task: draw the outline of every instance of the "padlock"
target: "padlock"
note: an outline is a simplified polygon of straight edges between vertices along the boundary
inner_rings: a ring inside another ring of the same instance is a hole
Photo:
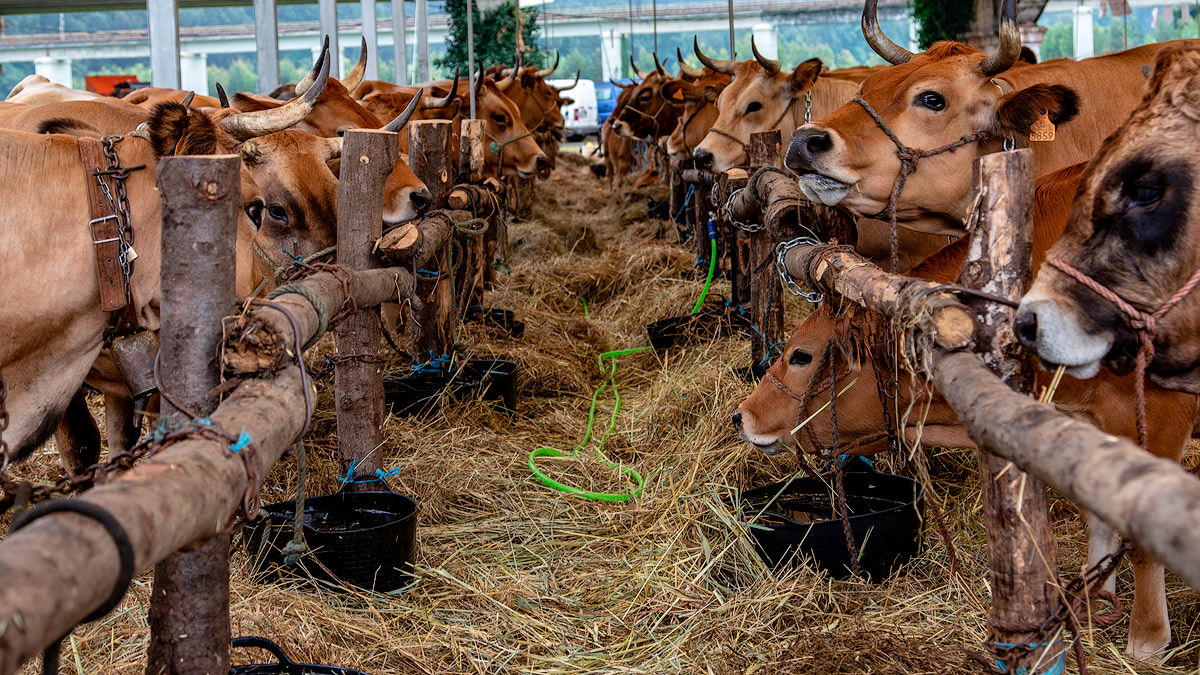
[[[114,339],[109,346],[113,361],[134,399],[138,399],[156,390],[154,367],[159,349],[159,340],[156,332],[144,330],[133,334]]]

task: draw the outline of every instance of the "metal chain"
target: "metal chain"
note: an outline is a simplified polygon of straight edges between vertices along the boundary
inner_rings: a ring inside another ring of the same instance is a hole
[[[101,139],[104,154],[109,163],[103,170],[95,170],[93,174],[110,207],[117,216],[119,253],[118,257],[123,277],[127,304],[133,305],[131,280],[133,260],[129,258],[129,252],[133,250],[134,236],[132,228],[126,185],[127,176],[134,171],[144,169],[145,165],[130,167],[122,167],[114,146],[125,137],[118,135],[109,135]],[[111,177],[112,185],[108,184]]]
[[[737,195],[745,190],[745,188],[739,188],[732,191],[726,200],[722,209],[725,215],[725,219],[732,225],[748,233],[763,231],[767,227],[762,223],[744,223],[736,219],[732,212],[732,203],[737,197]]]
[[[776,270],[784,286],[792,295],[802,297],[811,304],[818,305],[824,300],[824,295],[817,291],[806,291],[798,285],[787,269],[785,260],[787,252],[801,245],[819,245],[823,243],[811,236],[801,236],[789,241],[778,243],[776,247],[776,258],[775,262]]]

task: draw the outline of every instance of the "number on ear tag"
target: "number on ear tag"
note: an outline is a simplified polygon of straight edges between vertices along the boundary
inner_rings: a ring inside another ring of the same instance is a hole
[[[1029,139],[1032,142],[1049,142],[1055,140],[1056,128],[1054,124],[1049,120],[1048,112],[1045,112],[1032,124]]]

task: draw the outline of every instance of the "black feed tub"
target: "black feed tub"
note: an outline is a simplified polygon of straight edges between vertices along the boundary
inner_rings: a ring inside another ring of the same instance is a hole
[[[486,401],[495,402],[505,412],[514,412],[516,408],[516,378],[517,364],[511,361],[496,359],[476,359],[465,362],[459,369],[444,362],[434,367],[425,367],[400,377],[388,377],[384,379],[385,402],[393,414],[404,416],[431,413],[440,408],[443,396],[450,395],[459,398],[475,395]]]
[[[511,310],[492,308],[486,308],[476,305],[468,307],[463,317],[464,322],[480,323],[500,328],[506,332],[515,339],[521,338],[525,331],[525,323],[515,319],[515,313]]]
[[[851,561],[841,522],[833,506],[833,495],[822,482],[811,478],[798,478],[742,492],[740,502],[742,516],[749,526],[759,553],[772,568],[808,559],[835,579],[849,579]],[[867,465],[859,460],[851,462],[843,477],[851,528],[860,557],[860,568],[869,579],[881,581],[916,554],[920,545],[923,496],[920,484],[910,478],[868,470],[855,470]]]
[[[239,637],[232,640],[232,648],[259,648],[269,651],[277,659],[277,663],[267,664],[234,666],[230,668],[230,675],[367,675],[361,671],[331,666],[294,663],[279,646],[272,641],[259,637]]]
[[[314,579],[338,585],[344,584],[381,592],[398,589],[411,581],[411,567],[416,553],[416,504],[409,497],[389,492],[353,492],[342,490],[335,494],[307,498],[304,505],[304,536],[308,551],[293,565],[285,564],[283,548],[292,540],[296,505],[295,500],[262,507],[268,514],[247,526],[247,548],[254,570],[273,580],[284,574],[305,573]]]
[[[734,334],[745,334],[747,323],[743,317],[735,311],[731,311],[724,301],[704,303],[698,313],[665,318],[646,325],[647,332],[652,346],[657,350],[664,350],[678,345],[694,343],[701,340],[730,336]]]

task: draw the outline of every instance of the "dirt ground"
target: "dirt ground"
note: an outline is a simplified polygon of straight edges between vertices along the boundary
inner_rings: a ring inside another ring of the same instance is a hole
[[[379,456],[395,490],[415,497],[420,509],[415,582],[394,594],[343,592],[303,584],[256,581],[241,548],[233,556],[232,634],[270,637],[297,661],[338,665],[378,675],[421,673],[864,673],[947,674],[988,672],[982,649],[988,594],[985,542],[973,450],[924,450],[962,568],[952,576],[944,542],[928,527],[918,557],[884,582],[837,581],[802,565],[775,574],[761,562],[726,500],[740,490],[784,479],[800,471],[795,456],[768,457],[737,439],[728,416],[752,387],[734,371],[749,364],[749,341],[732,336],[662,353],[645,352],[619,357],[616,378],[623,406],[603,450],[609,459],[637,469],[647,480],[643,495],[627,503],[595,502],[552,491],[530,474],[529,451],[545,445],[568,451],[583,437],[591,394],[604,380],[596,356],[604,351],[646,346],[645,323],[686,313],[701,291],[691,248],[677,244],[672,224],[644,219],[649,193],[608,189],[577,162],[566,158],[551,180],[540,186],[531,219],[511,223],[506,267],[484,304],[513,310],[528,328],[520,340],[479,325],[467,325],[457,337],[464,357],[499,356],[518,363],[518,411],[509,416],[476,399],[452,403],[431,417],[388,417]],[[122,607],[101,621],[79,627],[63,645],[63,673],[144,673],[150,575],[137,578]],[[1128,620],[1083,636],[1092,673],[1196,673],[1200,645],[1200,596],[1167,574],[1174,641],[1162,667],[1131,663],[1122,656]],[[318,378],[321,395],[309,447],[309,494],[325,494],[337,489],[331,373]],[[560,480],[620,493],[630,488],[626,478],[601,464],[589,448],[572,460],[540,460],[539,465]],[[1073,576],[1087,555],[1083,522],[1074,504],[1054,495],[1051,502],[1062,575]],[[296,461],[285,458],[265,480],[264,504],[294,498]],[[49,445],[22,471],[49,478],[56,469],[57,452]],[[1117,588],[1128,605],[1132,597],[1132,576],[1125,564]],[[328,341],[308,353],[309,362],[320,375]],[[607,423],[612,399],[605,396],[597,414],[597,434]],[[235,652],[235,663],[264,662],[265,652]],[[807,310],[799,300],[787,308],[793,323]],[[717,281],[713,293],[728,294],[728,281]],[[397,358],[388,370],[407,369]]]

